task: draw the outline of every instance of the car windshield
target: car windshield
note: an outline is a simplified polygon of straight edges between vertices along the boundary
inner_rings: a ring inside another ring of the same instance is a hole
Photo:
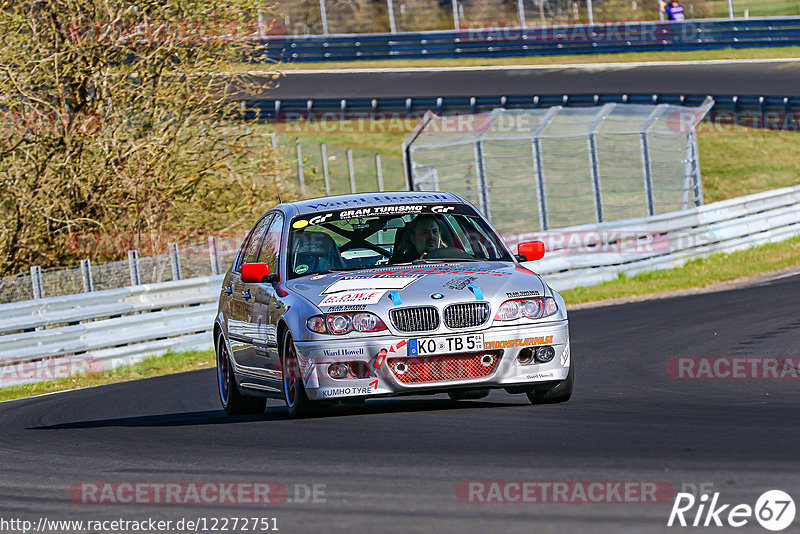
[[[375,206],[316,213],[297,217],[291,223],[288,264],[290,278],[332,271],[344,271],[399,264],[456,261],[514,261],[495,231],[470,206],[462,204]]]

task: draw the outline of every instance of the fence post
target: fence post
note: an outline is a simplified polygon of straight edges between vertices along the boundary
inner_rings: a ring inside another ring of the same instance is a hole
[[[397,33],[394,13],[393,4],[393,0],[387,0],[387,9],[389,17],[390,28],[390,32],[393,34]]]
[[[328,161],[327,151],[327,147],[325,143],[320,143],[321,156],[322,160],[324,180],[325,186],[326,195],[330,195],[330,183]]]
[[[347,147],[346,154],[347,152],[347,157],[349,176],[351,188],[351,193],[356,193],[356,185],[352,155],[352,149]]]
[[[489,220],[491,220],[490,208],[489,203],[484,161],[483,152],[482,141],[476,141],[474,144],[474,157],[476,170],[479,205],[480,209]]]
[[[455,30],[459,30],[460,28],[458,10],[458,0],[452,0],[452,7],[454,24],[454,28]]]
[[[179,251],[178,244],[176,243],[170,243],[168,246],[168,251],[170,259],[172,274],[172,280],[182,280],[182,274]]]
[[[648,135],[647,131],[640,132],[640,143],[642,154],[642,162],[647,211],[648,216],[654,216],[654,200],[652,174],[652,167],[650,155]]]
[[[593,12],[592,0],[587,0],[587,10],[588,14],[589,24],[593,24],[594,23]]]
[[[549,218],[547,208],[545,184],[544,172],[542,155],[541,140],[540,136],[549,125],[557,114],[563,109],[561,106],[552,106],[545,114],[541,121],[532,133],[532,145],[534,169],[537,190],[539,213],[540,230],[545,231],[549,229]]]
[[[92,292],[94,291],[92,274],[91,269],[91,262],[89,259],[81,260],[80,265],[82,276],[84,292]]]
[[[381,158],[380,154],[375,154],[376,170],[378,186],[379,191],[382,192],[384,191],[384,185],[382,169]]]
[[[208,239],[208,243],[210,259],[212,275],[217,275],[221,274],[221,271],[218,253],[217,242],[216,236],[210,236]]]
[[[690,134],[693,152],[692,162],[694,167],[693,182],[695,197],[695,205],[698,206],[705,204],[704,203],[701,172],[699,162],[699,156],[696,131],[693,129]]]
[[[321,19],[323,30],[323,35],[328,35],[327,13],[326,12],[325,0],[319,0],[320,5]]]
[[[642,162],[645,192],[648,216],[655,215],[654,194],[652,175],[652,163],[650,153],[648,133],[654,123],[664,115],[668,108],[668,104],[659,104],[653,110],[646,120],[643,123],[640,129],[640,144],[642,152]]]
[[[518,14],[520,26],[520,28],[525,28],[526,26],[525,13],[524,11],[523,0],[517,0]]]
[[[686,145],[684,165],[684,177],[682,201],[682,210],[688,209],[689,205],[689,194],[693,189],[693,145],[691,137],[691,134],[687,134],[686,139]]]
[[[302,152],[301,144],[299,138],[295,139],[298,174],[299,179],[301,194],[305,194],[306,190],[305,185],[304,173],[303,169]]]
[[[136,286],[141,285],[141,281],[139,269],[139,256],[137,250],[128,250],[128,260],[129,264],[130,278],[131,286]]]
[[[609,114],[612,112],[616,105],[615,103],[603,104],[599,111],[593,118],[587,128],[588,136],[588,143],[590,166],[590,170],[594,195],[597,222],[602,223],[604,219],[602,200],[602,193],[600,184],[599,161],[596,142],[596,131]]]
[[[31,275],[31,279],[33,295],[33,299],[36,300],[44,298],[43,285],[42,281],[41,268],[38,266],[32,266],[30,269]]]
[[[599,171],[599,162],[598,158],[595,133],[593,132],[588,135],[590,170],[596,210],[596,219],[598,223],[602,223],[604,219],[603,217],[602,194],[600,186]]]

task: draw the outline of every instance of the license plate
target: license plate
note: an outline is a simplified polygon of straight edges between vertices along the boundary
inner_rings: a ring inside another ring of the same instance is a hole
[[[484,349],[483,334],[470,334],[470,335],[439,337],[419,339],[410,339],[408,343],[408,356],[423,356],[452,353],[480,351]]]

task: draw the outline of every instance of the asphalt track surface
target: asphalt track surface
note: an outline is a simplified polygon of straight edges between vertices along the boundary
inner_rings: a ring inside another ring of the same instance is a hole
[[[385,70],[377,69],[312,72],[285,71],[278,87],[255,97],[259,99],[336,99],[471,96],[581,94],[690,94],[770,96],[800,96],[800,59],[790,60],[747,61],[667,62],[659,64],[617,63],[570,66],[442,68]]]
[[[665,526],[673,502],[604,504],[569,503],[489,504],[460,502],[455,489],[463,481],[665,481],[677,492],[686,484],[711,484],[723,503],[754,503],[763,490],[782,489],[800,503],[798,448],[800,441],[800,392],[797,380],[674,380],[665,372],[668,359],[678,356],[797,356],[800,337],[797,297],[800,292],[800,276],[792,276],[737,290],[574,311],[570,316],[573,360],[577,370],[575,395],[566,405],[530,406],[525,397],[496,392],[484,400],[453,403],[443,396],[368,401],[363,407],[338,408],[325,418],[289,420],[281,403],[271,400],[262,416],[227,418],[220,408],[212,369],[4,403],[0,404],[0,517],[87,519],[275,516],[283,533],[534,532],[642,533],[675,531]],[[287,487],[291,498],[296,484],[325,484],[325,502],[289,502],[260,506],[84,505],[69,500],[69,486],[84,481],[186,482],[191,481],[278,481]],[[738,532],[766,532],[752,521]],[[798,522],[784,532],[797,532]]]

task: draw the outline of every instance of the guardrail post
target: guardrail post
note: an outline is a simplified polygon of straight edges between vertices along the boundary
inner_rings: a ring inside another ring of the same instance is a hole
[[[321,156],[323,169],[324,180],[326,195],[330,195],[331,192],[330,187],[329,169],[328,164],[327,147],[325,143],[320,143]]]
[[[182,280],[182,273],[179,252],[178,243],[170,243],[168,246],[168,250],[170,259],[172,274],[172,280]]]
[[[474,157],[477,179],[477,189],[480,209],[489,220],[491,220],[488,192],[483,151],[482,141],[476,141],[474,144]]]
[[[210,236],[208,239],[208,243],[210,259],[212,275],[217,275],[221,274],[221,270],[220,265],[217,244],[217,240],[216,236]]]
[[[81,260],[80,265],[82,276],[84,292],[92,292],[94,291],[92,274],[91,269],[91,262],[89,259]]]
[[[347,147],[346,154],[347,152],[347,157],[349,176],[351,188],[351,193],[356,193],[356,184],[354,170],[352,155],[352,149]]]
[[[32,266],[30,269],[31,275],[31,279],[33,295],[33,299],[36,300],[44,298],[44,295],[42,279],[41,268],[38,266]]]
[[[377,175],[378,189],[381,193],[384,191],[384,185],[382,169],[381,158],[380,154],[375,154],[376,172]]]
[[[306,191],[304,175],[301,144],[299,138],[296,138],[295,140],[298,174],[299,181],[301,194],[305,194]]]
[[[139,256],[137,250],[128,250],[128,257],[130,277],[131,286],[136,286],[141,285],[141,281],[139,267]]]

